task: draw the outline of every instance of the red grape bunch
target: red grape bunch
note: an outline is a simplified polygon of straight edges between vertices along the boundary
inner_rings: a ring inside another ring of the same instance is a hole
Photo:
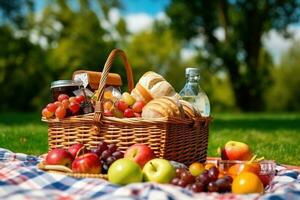
[[[219,172],[218,168],[214,166],[215,167],[212,167],[208,170],[204,170],[201,174],[195,177],[186,169],[184,168],[177,168],[176,171],[176,177],[172,179],[171,184],[186,188],[194,192],[217,192],[221,193],[230,192],[231,190],[231,184],[233,180],[232,177],[226,175],[222,177],[219,178]]]
[[[106,142],[102,141],[101,141],[96,148],[90,150],[92,152],[98,155],[102,164],[102,171],[103,173],[107,173],[107,171],[110,165],[116,160],[124,157],[124,153],[119,150],[115,144],[107,144]]]

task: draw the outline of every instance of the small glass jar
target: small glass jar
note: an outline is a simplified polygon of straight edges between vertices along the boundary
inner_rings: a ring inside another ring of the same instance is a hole
[[[52,96],[54,101],[57,101],[57,97],[61,94],[65,94],[69,96],[74,96],[76,95],[72,92],[79,89],[83,87],[83,85],[82,81],[74,80],[58,80],[51,83],[51,88]]]

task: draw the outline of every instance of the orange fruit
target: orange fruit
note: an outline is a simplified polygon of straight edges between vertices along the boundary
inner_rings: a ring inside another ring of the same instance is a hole
[[[257,175],[251,172],[242,172],[234,178],[232,185],[232,192],[236,194],[241,194],[258,193],[262,193],[264,192],[264,188],[263,184],[260,179]]]

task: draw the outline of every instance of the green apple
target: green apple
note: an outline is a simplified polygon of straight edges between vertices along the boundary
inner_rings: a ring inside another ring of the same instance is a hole
[[[116,160],[109,168],[108,171],[108,179],[111,183],[120,185],[124,185],[137,182],[142,182],[143,176],[142,170],[138,164],[131,160],[124,158]]]
[[[149,161],[145,164],[143,168],[143,172],[144,180],[147,181],[159,183],[169,183],[175,176],[175,169],[168,160],[160,158],[156,158]]]

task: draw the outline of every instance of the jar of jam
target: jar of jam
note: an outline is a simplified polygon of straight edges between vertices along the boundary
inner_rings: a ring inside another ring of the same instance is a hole
[[[51,83],[51,88],[52,96],[54,101],[57,101],[57,97],[61,94],[65,94],[69,96],[74,96],[76,95],[72,92],[79,89],[83,87],[83,85],[82,81],[74,80],[59,80]]]

